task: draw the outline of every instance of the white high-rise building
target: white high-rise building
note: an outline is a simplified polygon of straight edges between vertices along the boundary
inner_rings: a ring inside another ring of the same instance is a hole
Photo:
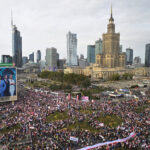
[[[53,48],[47,48],[46,51],[46,67],[48,70],[55,71],[53,70],[57,69],[57,49],[52,47]]]
[[[67,37],[67,65],[70,66],[77,66],[77,35],[70,32],[68,32]]]

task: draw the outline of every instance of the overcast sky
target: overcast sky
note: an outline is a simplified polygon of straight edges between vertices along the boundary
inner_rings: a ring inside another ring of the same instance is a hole
[[[115,20],[116,28],[116,32],[120,32],[120,42],[123,46],[123,52],[126,48],[130,47],[134,49],[134,56],[141,56],[143,60],[145,57],[145,44],[150,42],[150,0],[0,0],[0,21],[1,19],[0,28],[0,54],[8,54],[12,55],[12,44],[11,19],[11,8],[13,12],[13,17],[14,23],[18,28],[21,32],[23,40],[23,56],[28,56],[32,52],[40,49],[42,53],[43,60],[45,56],[45,49],[49,47],[56,47],[59,53],[61,58],[66,57],[66,33],[70,31],[77,34],[78,42],[78,54],[82,54],[87,55],[87,45],[96,43],[94,42],[103,36],[101,35],[106,32],[107,28],[108,20],[110,16],[110,7],[112,2],[113,8],[113,15]]]

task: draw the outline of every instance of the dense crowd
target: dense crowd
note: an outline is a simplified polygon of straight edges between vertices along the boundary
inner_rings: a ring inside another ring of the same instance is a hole
[[[130,99],[126,100],[122,100],[118,102],[106,101],[96,101],[84,102],[73,100],[68,100],[63,92],[59,92],[59,94],[49,92],[37,91],[34,89],[24,89],[24,91],[20,92],[18,101],[13,105],[11,103],[0,106],[0,143],[3,149],[10,149],[20,150],[24,149],[31,150],[72,150],[81,148],[86,146],[108,141],[112,141],[120,138],[126,138],[133,130],[136,134],[135,138],[131,139],[124,143],[118,143],[114,145],[110,145],[98,148],[99,149],[113,149],[116,147],[120,147],[132,149],[141,149],[146,150],[150,149],[150,113],[149,108],[145,108],[144,112],[138,113],[134,109],[140,106],[149,105],[147,96],[140,96],[140,100]],[[111,114],[119,116],[123,120],[122,124],[115,128],[112,128],[106,125],[99,127],[98,125],[100,122],[94,120],[101,115],[105,116]],[[84,119],[88,120],[89,125],[94,128],[100,129],[98,133],[94,133],[87,130],[68,130],[67,126],[75,123],[75,120],[81,123]],[[56,111],[61,112],[67,111],[69,116],[67,119],[50,122],[47,121],[47,117],[51,114],[55,113]],[[88,108],[96,110],[89,114],[82,113],[78,110]],[[70,136],[77,137],[79,142],[71,141]],[[13,131],[10,129],[16,126],[20,126]],[[9,132],[2,132],[5,128]]]

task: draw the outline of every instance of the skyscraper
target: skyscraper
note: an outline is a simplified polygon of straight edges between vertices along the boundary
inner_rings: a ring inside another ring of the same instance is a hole
[[[88,63],[95,63],[95,45],[88,45],[87,48],[87,59]]]
[[[28,57],[24,56],[22,59],[23,65],[27,63],[28,63]]]
[[[145,67],[150,67],[150,44],[146,44],[145,57]]]
[[[39,50],[37,50],[36,56],[37,64],[41,59],[41,51]]]
[[[68,32],[67,37],[67,65],[70,66],[77,66],[77,35],[70,32]]]
[[[54,70],[57,69],[57,62],[58,58],[57,60],[58,56],[57,53],[57,49],[52,47],[53,48],[47,48],[46,51],[46,66],[48,70],[56,71]]]
[[[133,49],[129,48],[127,48],[126,51],[126,64],[128,65],[132,65],[133,63]]]
[[[120,45],[120,53],[122,53],[123,47],[124,46]]]
[[[58,64],[58,69],[64,69],[64,64],[66,63],[66,59],[60,59],[59,58],[58,62],[57,66]]]
[[[95,42],[95,57],[96,59],[96,55],[101,54],[102,54],[102,40],[100,39],[96,41]]]
[[[125,53],[120,53],[120,33],[116,33],[115,31],[115,27],[114,20],[112,12],[112,7],[111,9],[111,15],[109,20],[109,24],[107,26],[107,33],[103,34],[102,45],[102,54],[100,54],[96,55],[96,63],[100,65],[100,67],[109,68],[118,68],[116,67],[124,68],[125,66],[125,57],[126,59]]]
[[[1,58],[1,63],[12,63],[12,57],[9,55],[2,55]]]
[[[134,64],[141,64],[141,60],[140,56],[136,56],[134,59]]]
[[[13,26],[13,21],[11,22],[12,30],[12,59],[14,64],[15,62],[15,66],[18,67],[22,67],[22,38],[20,34],[20,32],[14,24]]]
[[[30,54],[29,55],[29,61],[34,62],[34,52]]]

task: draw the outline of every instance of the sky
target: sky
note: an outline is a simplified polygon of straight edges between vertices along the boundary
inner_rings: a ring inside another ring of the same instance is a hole
[[[134,51],[134,56],[141,56],[144,63],[145,55],[145,44],[150,43],[150,0],[0,0],[0,21],[1,19],[0,28],[0,55],[5,54],[12,55],[12,42],[11,19],[11,9],[13,13],[13,21],[16,26],[21,33],[23,46],[23,56],[28,56],[29,54],[38,50],[41,50],[42,54],[42,59],[46,58],[45,57],[45,52],[46,48],[55,47],[60,55],[60,58],[64,58],[67,54],[66,45],[66,35],[68,31],[70,31],[77,34],[78,43],[77,50],[78,55],[82,54],[87,55],[87,45],[94,44],[97,39],[102,38],[102,34],[107,32],[107,27],[108,21],[110,17],[110,8],[112,3],[114,20],[116,27],[116,32],[120,32],[120,42],[123,46],[123,52],[127,48],[131,47]]]

